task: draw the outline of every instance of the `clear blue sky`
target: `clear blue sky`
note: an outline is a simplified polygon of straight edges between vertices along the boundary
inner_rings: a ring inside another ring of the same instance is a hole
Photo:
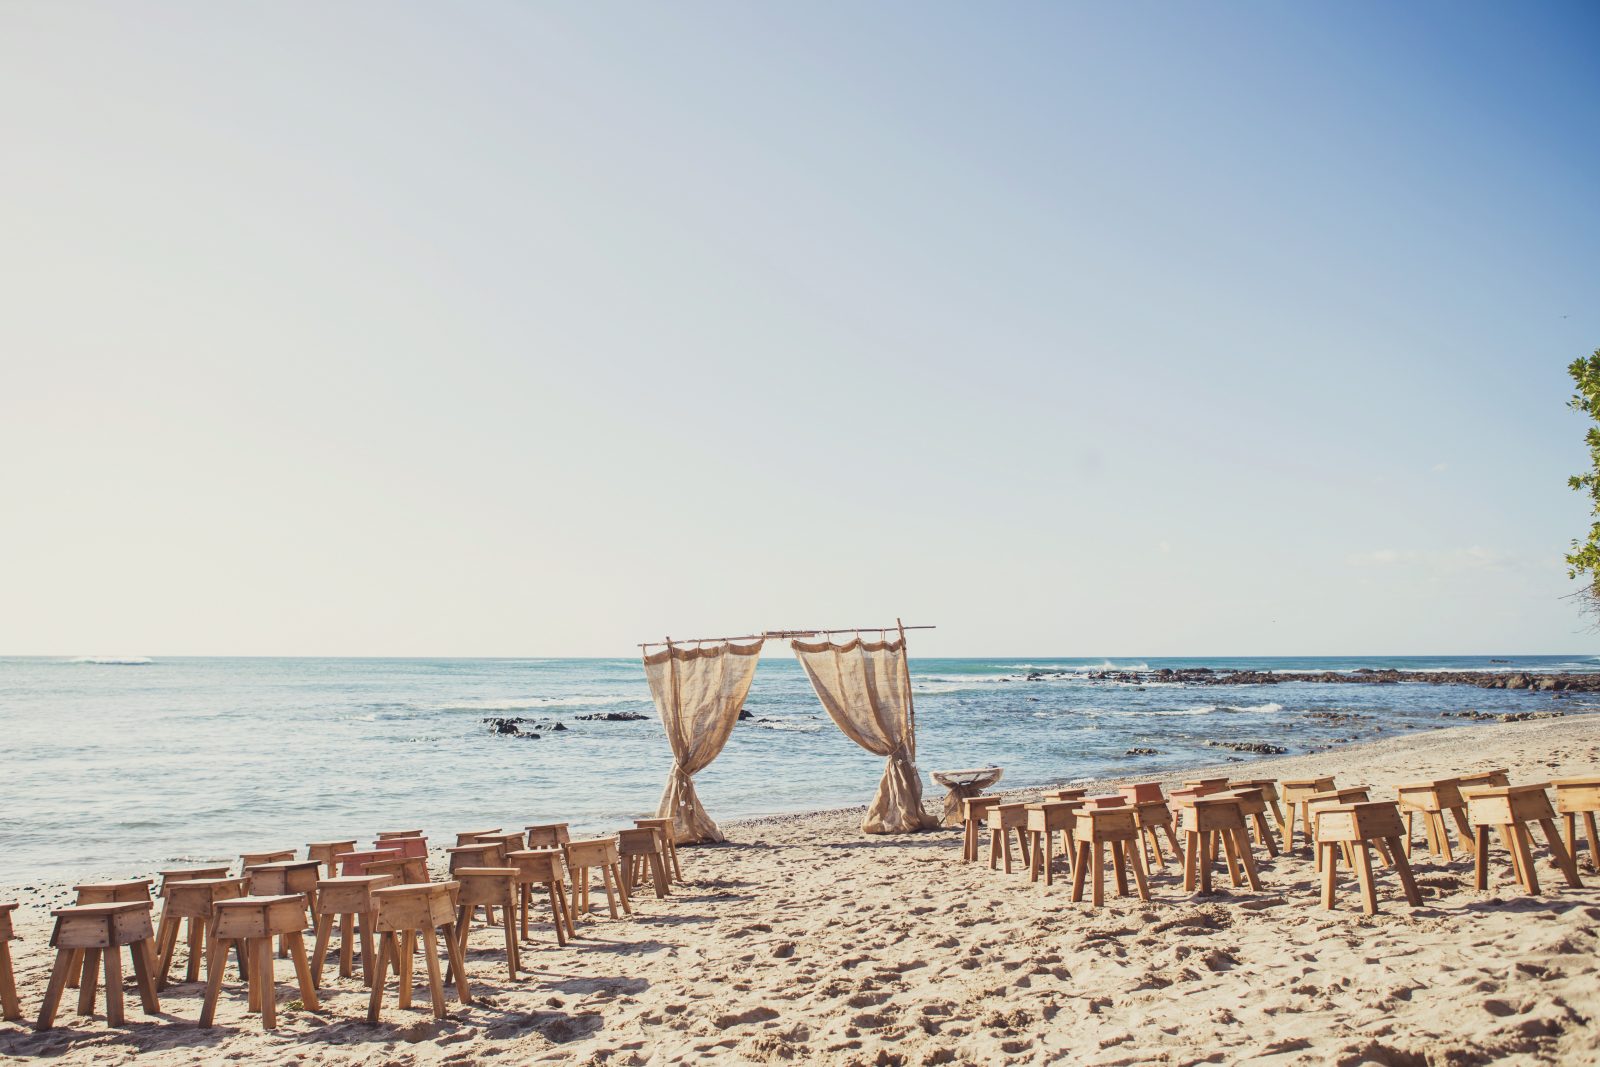
[[[1594,4],[297,4],[59,3],[0,2],[0,448],[5,470],[0,552],[0,651],[14,653],[625,654],[636,640],[773,627],[933,622],[923,654],[1328,654],[1590,650],[1560,558],[1589,517],[1563,480],[1586,459],[1563,367],[1600,345],[1600,11]]]

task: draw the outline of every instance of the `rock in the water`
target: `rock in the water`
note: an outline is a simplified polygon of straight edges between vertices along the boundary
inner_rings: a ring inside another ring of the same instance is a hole
[[[741,708],[738,714],[738,721],[746,721],[756,718],[747,709]]]
[[[623,722],[644,720],[647,716],[631,712],[605,712],[574,716],[575,720],[586,721]]]
[[[1157,749],[1143,747],[1134,747],[1126,750],[1125,755],[1132,756],[1154,755],[1159,754]]]
[[[1232,751],[1266,755],[1271,754],[1287,754],[1288,748],[1264,742],[1247,742],[1208,740],[1204,743],[1209,747],[1213,747],[1227,749]]]

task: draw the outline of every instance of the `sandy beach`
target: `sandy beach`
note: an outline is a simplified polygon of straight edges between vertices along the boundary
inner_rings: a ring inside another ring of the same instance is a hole
[[[359,980],[330,979],[320,1012],[280,1006],[279,1030],[266,1035],[236,989],[224,996],[215,1031],[195,1028],[202,986],[176,982],[162,998],[163,1020],[147,1021],[132,1000],[124,1029],[74,1015],[69,998],[55,1032],[0,1025],[0,1056],[64,1062],[446,1064],[541,1062],[640,1064],[696,1060],[856,1064],[1025,1063],[1221,1063],[1430,1065],[1600,1062],[1599,879],[1583,852],[1584,889],[1569,889],[1551,872],[1538,899],[1520,894],[1498,849],[1490,892],[1474,891],[1469,858],[1438,865],[1419,846],[1414,856],[1425,906],[1407,908],[1390,873],[1379,871],[1380,915],[1363,918],[1353,880],[1342,880],[1340,911],[1322,911],[1307,854],[1262,863],[1263,888],[1185,895],[1174,864],[1154,875],[1151,903],[1111,896],[1102,910],[1071,902],[1066,882],[1043,892],[1026,877],[959,863],[959,830],[869,839],[858,832],[859,808],[727,825],[733,844],[683,850],[684,884],[665,901],[641,895],[634,919],[588,918],[574,946],[559,950],[542,927],[523,954],[530,976],[508,984],[490,930],[476,931],[468,967],[476,1003],[438,1024],[425,1012],[386,1008],[382,1026],[368,1027]],[[1301,757],[1226,763],[1211,770],[1249,778],[1328,774],[1388,797],[1395,782],[1504,765],[1517,783],[1592,772],[1600,765],[1600,715],[1438,730]],[[48,907],[66,898],[65,886],[37,886],[17,914],[23,941],[14,944],[25,1014],[36,1014],[48,973]],[[277,963],[280,984],[293,976],[288,962]]]

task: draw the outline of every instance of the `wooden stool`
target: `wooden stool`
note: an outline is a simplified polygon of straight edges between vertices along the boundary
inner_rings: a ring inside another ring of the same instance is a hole
[[[1028,851],[1030,858],[1030,881],[1039,881],[1042,868],[1044,888],[1053,885],[1053,851],[1052,842],[1055,834],[1060,833],[1062,845],[1061,854],[1069,861],[1069,868],[1075,852],[1075,843],[1073,837],[1074,813],[1086,805],[1082,800],[1045,801],[1026,804]]]
[[[13,902],[0,904],[0,1017],[8,1021],[19,1021],[23,1018],[16,989],[14,971],[10,951],[10,941],[19,939],[13,930],[12,913],[19,905]]]
[[[517,938],[514,918],[517,892],[517,869],[513,867],[493,868],[458,868],[452,875],[459,884],[455,930],[463,958],[468,948],[473,913],[480,904],[490,913],[495,906],[503,909],[504,948],[509,980],[516,981],[519,962]]]
[[[308,907],[314,911],[315,895],[323,864],[320,860],[308,859],[270,862],[246,868],[245,874],[251,896],[278,896],[290,894],[298,894],[304,897]]]
[[[409,1010],[412,1002],[412,943],[421,936],[429,979],[430,1005],[435,1019],[445,1018],[444,992],[435,937],[442,933],[445,950],[452,968],[459,1001],[464,1005],[471,1003],[461,946],[455,934],[456,901],[460,884],[450,881],[423,885],[396,886],[374,890],[373,897],[378,906],[376,928],[381,945],[369,999],[368,1022],[378,1024],[388,970],[392,964],[399,980],[398,1007]]]
[[[526,845],[523,831],[512,831],[478,834],[475,840],[467,844],[485,844],[492,843],[500,845],[503,854],[513,851],[523,850]]]
[[[1165,799],[1131,802],[1139,832],[1140,842],[1148,863],[1152,862],[1156,868],[1164,870],[1165,864],[1157,832],[1165,832],[1176,859],[1182,865],[1184,853],[1178,840],[1172,812]]]
[[[1456,777],[1457,786],[1464,791],[1484,788],[1496,788],[1505,787],[1510,784],[1507,769],[1492,769],[1486,771],[1474,772]]]
[[[1165,795],[1159,782],[1146,782],[1126,785],[1119,787],[1119,792],[1130,804],[1147,803],[1165,800]]]
[[[1313,808],[1313,827],[1322,873],[1322,906],[1331,911],[1334,907],[1336,872],[1341,851],[1352,858],[1361,891],[1366,915],[1377,914],[1377,900],[1368,846],[1373,845],[1389,856],[1401,882],[1407,900],[1414,908],[1422,903],[1408,860],[1401,848],[1401,839],[1404,829],[1396,802],[1386,801],[1331,805],[1318,805]]]
[[[368,861],[363,866],[363,873],[367,875],[386,875],[392,879],[392,884],[423,884],[431,881],[424,859],[412,856],[402,856],[397,858]]]
[[[167,975],[178,937],[178,925],[184,920],[172,912],[169,901],[163,908],[155,939],[158,991],[167,988]],[[200,980],[200,966],[204,957],[205,931],[209,921],[209,909],[205,916],[187,916],[189,956],[187,980],[192,982]],[[210,867],[167,870],[158,872],[162,881],[156,895],[167,899],[169,885],[180,882],[226,878],[230,869],[227,865]]]
[[[338,873],[336,857],[342,854],[354,852],[357,841],[352,840],[307,843],[307,858],[321,863],[325,866],[328,878],[337,877]]]
[[[1583,818],[1588,843],[1590,866],[1600,872],[1600,831],[1597,827],[1596,812],[1600,810],[1600,775],[1557,779],[1551,782],[1555,789],[1555,811],[1565,819],[1567,850],[1576,864],[1578,844],[1577,827],[1579,815]]]
[[[627,884],[630,894],[648,878],[652,880],[657,899],[665,898],[669,893],[664,844],[658,831],[650,826],[619,830],[617,837],[619,854],[625,861]]]
[[[138,879],[118,882],[92,883],[74,886],[77,906],[110,903],[152,902],[150,887],[154,879]],[[78,988],[86,972],[93,969],[93,963],[87,963],[84,949],[76,949],[72,957],[72,964],[67,983],[67,988]],[[147,968],[153,973],[157,964],[153,939],[145,946],[149,953],[146,963]]]
[[[250,867],[265,864],[292,860],[296,858],[294,849],[287,849],[267,852],[245,853],[240,855],[240,871],[241,877]]]
[[[313,986],[321,990],[323,971],[335,921],[340,925],[339,975],[345,978],[352,977],[355,947],[358,935],[363,985],[371,986],[375,971],[374,939],[377,905],[373,892],[394,884],[393,877],[384,873],[330,878],[319,881],[314,912],[316,933],[312,961]]]
[[[506,849],[497,841],[477,841],[446,849],[448,857],[448,867],[451,878],[455,878],[460,870],[468,868],[501,868],[506,866]],[[492,925],[495,921],[493,906],[485,905],[486,921]],[[511,923],[511,917],[505,916],[506,923]],[[499,831],[483,831],[488,835]]]
[[[399,850],[404,857],[422,860],[425,868],[428,855],[428,839],[419,835],[414,836],[394,836],[377,838],[372,846],[374,850]]]
[[[558,849],[570,841],[568,823],[537,824],[525,827],[525,844],[527,850],[554,848]],[[645,825],[649,823],[664,823],[671,824],[674,820],[669,819],[635,819],[635,825]]]
[[[366,874],[365,868],[366,864],[378,860],[403,858],[404,854],[400,848],[386,848],[361,851],[355,851],[339,854],[336,859],[340,876],[348,877]]]
[[[77,959],[84,960],[78,1002],[78,1015],[93,1015],[97,971],[103,964],[107,1022],[114,1027],[124,1025],[124,1007],[120,948],[128,947],[142,1007],[148,1016],[160,1011],[151,963],[153,956],[152,900],[93,903],[52,910],[55,921],[50,943],[58,951],[36,1027],[39,1031],[51,1030],[59,1003]]]
[[[263,1028],[269,1030],[276,1028],[276,986],[271,942],[275,936],[288,946],[296,973],[301,1003],[311,1012],[320,1009],[309,964],[303,934],[308,922],[305,897],[298,893],[268,896],[248,896],[216,902],[210,934],[206,993],[199,1024],[204,1029],[212,1026],[226,967],[226,957],[230,945],[249,959],[247,982],[249,1012],[260,1012]]]
[[[1241,862],[1251,888],[1259,890],[1261,886],[1248,838],[1243,811],[1239,800],[1225,794],[1218,796],[1199,796],[1180,809],[1180,818],[1185,835],[1184,857],[1185,861],[1184,889],[1192,893],[1198,885],[1201,892],[1211,892],[1211,869],[1215,861],[1217,839],[1221,839],[1232,884],[1237,888],[1242,882],[1239,869]]]
[[[1277,845],[1267,818],[1269,809],[1265,789],[1259,786],[1241,785],[1231,785],[1226,789],[1208,795],[1233,797],[1240,802],[1242,812],[1257,844],[1265,848],[1269,857],[1276,857],[1278,853]]]
[[[559,849],[540,849],[511,852],[507,857],[508,864],[516,868],[520,904],[521,938],[528,939],[529,913],[533,885],[544,885],[549,893],[553,922],[558,946],[564,946],[569,936],[576,937],[576,932],[565,896],[566,890],[561,853]]]
[[[1295,850],[1294,837],[1297,818],[1303,824],[1308,843],[1313,843],[1314,827],[1308,814],[1307,801],[1313,794],[1330,791],[1336,788],[1333,777],[1320,777],[1305,779],[1284,780],[1280,783],[1281,795],[1287,809],[1286,822],[1283,828],[1283,852],[1292,854]]]
[[[580,917],[587,917],[590,905],[589,882],[589,869],[597,867],[601,870],[611,918],[618,919],[617,904],[619,898],[624,913],[631,915],[631,908],[623,875],[616,838],[569,841],[563,848],[568,869],[572,876],[572,910]]]
[[[1469,822],[1474,826],[1476,889],[1488,889],[1489,829],[1497,827],[1507,843],[1516,877],[1529,894],[1540,894],[1538,878],[1530,851],[1531,835],[1526,823],[1537,822],[1546,839],[1552,856],[1572,887],[1582,887],[1574,859],[1566,849],[1556,829],[1555,817],[1544,785],[1485,787],[1463,792],[1468,804]]]
[[[1012,856],[1010,834],[1014,829],[1017,837],[1021,861],[1027,865],[1030,860],[1027,837],[1028,818],[1026,802],[1011,802],[991,805],[984,809],[984,816],[990,831],[990,870],[995,869],[1003,857],[1005,874],[1012,872]]]
[[[200,965],[205,957],[209,927],[214,916],[216,902],[246,896],[246,878],[219,878],[188,879],[163,886],[165,901],[156,937],[157,964],[156,969],[158,991],[168,987],[168,976],[176,950],[180,925],[185,919],[189,923],[187,982],[200,981]],[[241,975],[247,972],[247,962],[242,951],[238,959]]]
[[[683,878],[679,864],[675,820],[671,818],[649,817],[634,819],[635,827],[658,829],[661,833],[666,851],[666,859],[669,870],[669,881],[683,882]],[[534,844],[530,828],[528,848],[545,847]]]
[[[1225,777],[1213,777],[1215,778],[1189,779],[1184,782],[1185,788],[1201,790],[1202,794],[1207,794],[1224,790],[1230,787],[1230,780]]]
[[[376,838],[382,840],[394,838],[415,837],[423,837],[425,832],[421,829],[404,829],[398,830],[381,831],[377,833]]]
[[[1307,829],[1315,839],[1316,813],[1323,808],[1371,802],[1367,787],[1345,787],[1310,795],[1305,801],[1305,809],[1307,813]],[[1347,864],[1354,869],[1357,863],[1355,846],[1347,841],[1340,841],[1340,847]],[[1388,846],[1381,836],[1373,843],[1380,853],[1380,862],[1388,864]],[[1314,870],[1322,871],[1322,849],[1316,848],[1314,855]]]
[[[1048,801],[1082,799],[1086,797],[1088,790],[1084,788],[1060,788],[1052,790],[1046,790],[1043,794],[1043,800]]]
[[[1408,858],[1413,848],[1412,826],[1416,815],[1422,814],[1429,853],[1450,863],[1454,858],[1444,814],[1449,811],[1456,823],[1464,844],[1472,838],[1472,831],[1466,817],[1466,801],[1462,795],[1458,779],[1448,778],[1397,785],[1397,801],[1399,808],[1406,816],[1405,848]]]
[[[502,828],[495,828],[462,832],[457,834],[457,847],[469,845],[477,842],[479,838],[500,833]]]
[[[1004,802],[1004,797],[984,795],[975,797],[962,798],[963,834],[963,847],[962,862],[967,863],[976,862],[978,858],[978,844],[980,828],[986,817],[987,809]]]
[[[1280,797],[1276,781],[1271,779],[1252,779],[1248,780],[1230,780],[1227,789],[1243,789],[1250,788],[1259,789],[1273,816],[1273,821],[1282,834],[1285,824],[1284,816],[1280,803]]]
[[[1092,905],[1098,907],[1104,903],[1103,869],[1104,865],[1103,845],[1110,844],[1119,897],[1129,895],[1125,865],[1132,865],[1139,898],[1145,901],[1150,899],[1145,871],[1140,854],[1136,821],[1132,807],[1082,807],[1077,813],[1074,831],[1077,853],[1074,859],[1072,901],[1081,902],[1086,875],[1092,879]]]

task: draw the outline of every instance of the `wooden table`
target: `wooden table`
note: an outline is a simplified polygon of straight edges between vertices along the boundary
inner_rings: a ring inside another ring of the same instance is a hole
[[[954,827],[963,825],[963,799],[980,795],[983,790],[997,783],[1003,775],[1003,771],[999,766],[960,770],[930,772],[933,781],[946,787],[948,791],[944,804],[942,826]]]

